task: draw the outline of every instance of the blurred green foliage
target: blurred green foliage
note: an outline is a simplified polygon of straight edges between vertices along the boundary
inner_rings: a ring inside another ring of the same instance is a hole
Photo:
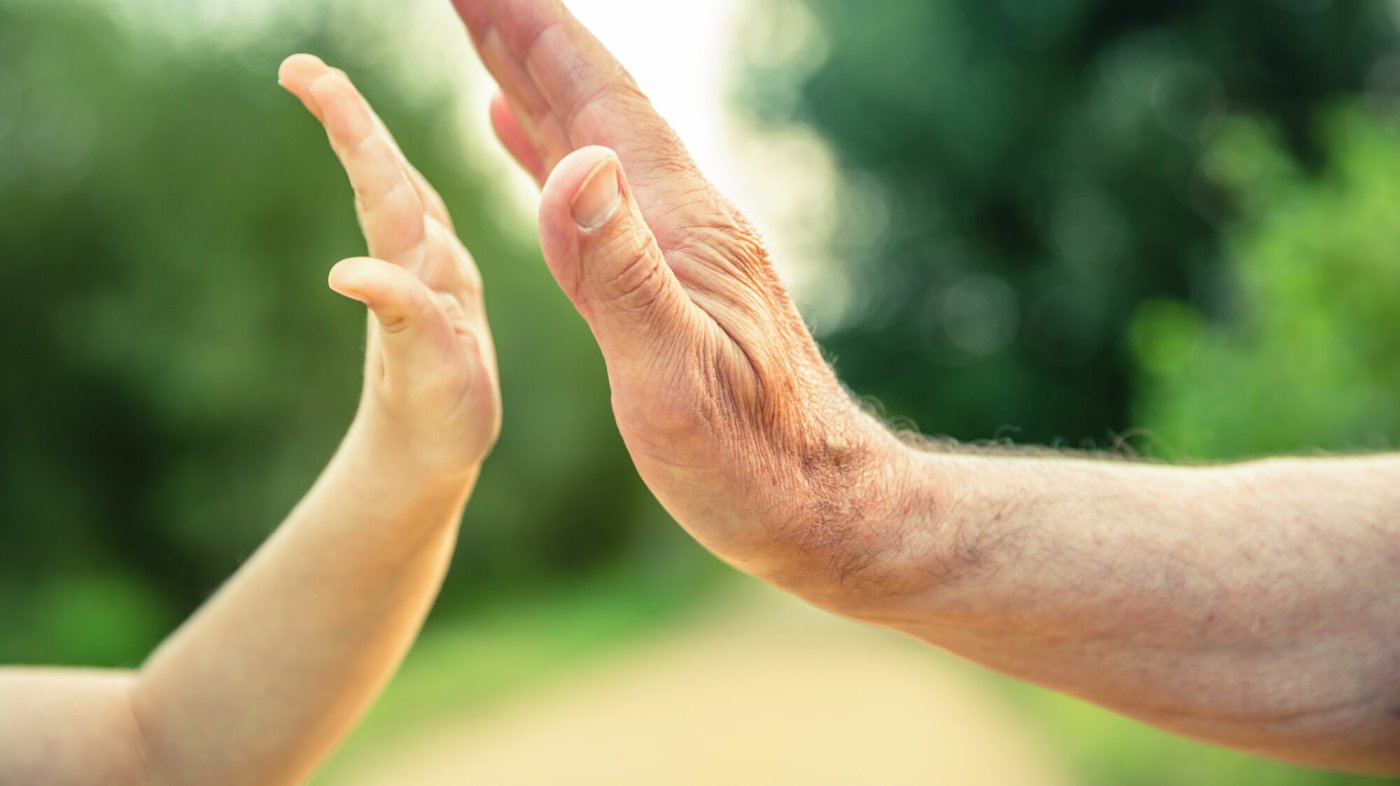
[[[490,693],[483,674],[522,680],[554,662],[547,653],[591,650],[672,605],[698,553],[643,490],[615,433],[597,349],[539,261],[525,218],[471,153],[481,148],[454,119],[462,81],[439,64],[471,61],[466,49],[415,51],[408,8],[354,0],[270,6],[257,25],[192,32],[179,16],[204,5],[144,0],[0,0],[0,333],[8,338],[0,376],[0,661],[133,665],[250,554],[311,483],[351,419],[359,389],[363,310],[324,289],[332,262],[362,251],[345,180],[314,122],[273,81],[278,61],[291,51],[315,51],[353,74],[423,171],[439,186],[482,267],[502,368],[507,424],[471,506],[441,607],[449,613],[508,594],[545,598],[524,629],[478,617],[472,644],[446,631],[428,649],[421,678],[407,673],[405,715]],[[1311,448],[1350,449],[1392,445],[1400,428],[1394,205],[1400,204],[1400,138],[1353,102],[1363,90],[1400,86],[1392,4],[1288,0],[1138,4],[1097,0],[965,0],[873,6],[848,0],[767,0],[752,31],[741,98],[765,122],[810,124],[834,146],[844,178],[836,249],[854,306],[821,336],[851,386],[934,433],[1080,444],[1141,423],[1155,430],[1157,454],[1202,459]],[[1034,691],[1036,706],[1095,783],[1164,786],[1212,783],[1319,784],[1365,782],[1273,765],[1175,740],[1065,698]],[[609,587],[571,613],[566,587],[590,568],[621,565],[640,580]],[[437,689],[455,671],[460,693]],[[500,660],[511,646],[535,659]]]
[[[1129,427],[1135,364],[1123,338],[1140,304],[1151,298],[1183,299],[1211,316],[1220,310],[1220,226],[1230,218],[1221,191],[1202,171],[1202,158],[1227,117],[1244,110],[1279,128],[1281,150],[1313,169],[1328,153],[1315,131],[1319,110],[1335,98],[1354,95],[1372,81],[1399,38],[1391,3],[1264,0],[1134,3],[1117,0],[979,0],[871,5],[850,0],[767,0],[745,43],[751,67],[738,95],[762,122],[807,124],[831,142],[842,177],[835,255],[853,303],[843,322],[817,326],[845,382],[878,400],[889,415],[914,420],[924,431],[964,438],[1097,446]]]
[[[1326,116],[1323,172],[1311,178],[1288,157],[1273,126],[1253,119],[1234,119],[1211,147],[1205,169],[1235,197],[1242,219],[1227,232],[1229,310],[1215,322],[1184,303],[1162,302],[1146,305],[1133,326],[1132,342],[1144,371],[1137,420],[1151,429],[1153,453],[1170,458],[1226,458],[1312,450],[1379,450],[1400,442],[1400,220],[1400,130],[1359,106],[1347,106]]]
[[[839,324],[817,326],[846,383],[879,401],[887,414],[954,437],[1094,446],[1141,425],[1151,454],[1173,459],[1221,459],[1289,451],[1393,448],[1400,436],[1400,130],[1379,116],[1400,97],[1400,35],[1393,4],[1287,0],[1134,4],[1101,0],[966,0],[873,6],[846,0],[766,0],[744,43],[751,76],[738,93],[761,123],[808,125],[829,141],[841,174],[833,255],[853,305]],[[1087,785],[1194,786],[1247,783],[1314,786],[1395,782],[1296,768],[1176,738],[1061,694],[1003,681],[1072,761]]]
[[[481,265],[500,356],[508,422],[471,505],[442,607],[446,610],[621,561],[660,576],[675,568],[677,534],[638,481],[614,428],[597,348],[539,260],[524,212],[469,157],[482,140],[464,140],[457,118],[468,46],[411,63],[403,79],[385,54],[410,40],[411,12],[387,15],[351,1],[273,8],[266,23],[242,31],[181,24],[200,4],[0,0],[0,290],[6,294],[0,330],[8,339],[0,375],[0,661],[134,665],[228,576],[286,514],[328,459],[354,413],[362,359],[364,310],[327,290],[324,275],[337,259],[364,252],[347,184],[317,125],[274,81],[279,60],[296,50],[316,52],[354,75],[421,169],[439,186]],[[356,37],[373,28],[378,48]],[[452,23],[448,3],[431,5]],[[460,62],[460,73],[432,65]]]

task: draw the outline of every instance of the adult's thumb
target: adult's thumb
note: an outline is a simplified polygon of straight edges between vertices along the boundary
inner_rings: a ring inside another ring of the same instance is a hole
[[[585,147],[570,154],[555,167],[543,189],[540,211],[540,237],[544,256],[558,283],[588,322],[610,363],[617,361],[643,361],[666,346],[674,347],[676,336],[694,316],[692,305],[663,255],[634,198],[616,153],[604,147]]]

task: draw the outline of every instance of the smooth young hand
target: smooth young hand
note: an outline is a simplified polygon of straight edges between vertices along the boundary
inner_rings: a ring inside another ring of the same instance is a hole
[[[501,413],[496,357],[484,310],[480,272],[457,236],[441,197],[406,159],[391,135],[344,73],[309,55],[293,55],[282,64],[278,79],[324,126],[332,146],[349,176],[370,257],[346,259],[332,268],[328,283],[336,292],[365,304],[371,313],[362,400],[352,435],[370,439],[378,456],[403,462],[411,469],[452,476],[472,473],[490,450],[499,432]]]
[[[372,258],[345,260],[331,270],[330,286],[371,310],[365,385],[355,424],[317,481],[277,530],[207,603],[160,646],[137,672],[0,667],[0,784],[176,784],[289,786],[306,782],[362,717],[394,672],[421,627],[447,569],[477,468],[495,440],[501,418],[495,360],[484,316],[477,270],[453,232],[440,198],[403,158],[394,142],[343,74],[307,55],[286,61],[278,77],[322,122],[349,175]]]

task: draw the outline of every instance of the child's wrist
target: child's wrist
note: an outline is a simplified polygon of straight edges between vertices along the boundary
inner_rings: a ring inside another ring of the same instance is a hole
[[[426,444],[407,429],[390,422],[384,416],[362,410],[357,415],[342,445],[342,452],[358,464],[371,468],[379,483],[406,490],[436,491],[453,493],[472,486],[479,474],[480,462],[463,457],[460,451],[450,445]]]

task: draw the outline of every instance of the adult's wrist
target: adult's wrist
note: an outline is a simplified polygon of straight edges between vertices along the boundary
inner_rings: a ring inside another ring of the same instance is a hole
[[[957,497],[949,458],[922,450],[903,441],[872,417],[862,439],[861,460],[846,467],[840,481],[825,496],[814,500],[810,507],[819,513],[807,525],[822,530],[803,537],[811,547],[796,550],[768,577],[775,583],[813,603],[847,616],[884,622],[911,598],[942,580],[956,546],[949,529],[954,520],[952,504]]]

